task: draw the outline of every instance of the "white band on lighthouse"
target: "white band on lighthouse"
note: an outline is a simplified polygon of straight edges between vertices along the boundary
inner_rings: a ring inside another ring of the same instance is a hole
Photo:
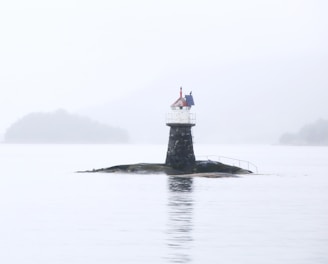
[[[166,114],[166,124],[188,124],[195,125],[196,121],[196,114],[194,113],[189,113],[191,112],[187,109],[183,109],[179,110],[176,110]]]

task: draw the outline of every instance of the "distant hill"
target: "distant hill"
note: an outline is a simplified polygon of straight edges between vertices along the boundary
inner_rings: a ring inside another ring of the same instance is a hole
[[[287,133],[283,134],[280,138],[280,142],[281,144],[292,145],[328,145],[328,120],[326,120],[320,119],[314,123],[306,125],[305,126],[301,128],[299,132],[293,134],[291,133]]]
[[[86,117],[72,114],[69,113],[64,110],[59,110],[49,113],[30,113],[14,123],[8,128],[4,136],[4,142],[7,143],[124,143],[128,142],[128,135],[126,131],[120,128],[111,127],[92,120]]]

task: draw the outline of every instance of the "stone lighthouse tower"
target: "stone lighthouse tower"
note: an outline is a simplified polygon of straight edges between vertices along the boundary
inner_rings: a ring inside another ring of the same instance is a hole
[[[166,121],[166,125],[170,127],[169,141],[167,153],[166,160],[165,164],[175,169],[184,171],[185,172],[192,172],[195,165],[195,157],[193,147],[193,142],[191,129],[195,124],[195,114],[190,112],[190,110],[194,102],[192,94],[188,95],[182,96],[182,88],[180,88],[180,96],[171,106],[171,112],[167,114]]]

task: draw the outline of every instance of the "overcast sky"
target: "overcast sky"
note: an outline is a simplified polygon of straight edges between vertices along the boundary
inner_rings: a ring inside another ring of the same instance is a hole
[[[143,0],[135,1],[80,1],[67,0],[59,1],[31,1],[1,0],[0,8],[0,134],[20,117],[30,112],[41,111],[52,111],[61,107],[73,112],[85,111],[130,96],[140,100],[140,107],[146,107],[148,100],[156,100],[166,107],[176,99],[180,85],[186,88],[186,92],[194,91],[199,123],[214,123],[220,131],[223,121],[237,131],[241,139],[244,127],[246,137],[273,138],[281,132],[292,129],[319,118],[328,118],[328,2],[324,0],[278,0],[186,1],[182,0],[150,1]],[[150,89],[153,94],[139,99],[136,95]]]

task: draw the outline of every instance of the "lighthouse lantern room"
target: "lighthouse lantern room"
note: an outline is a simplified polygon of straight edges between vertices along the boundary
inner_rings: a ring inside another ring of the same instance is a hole
[[[166,123],[169,127],[172,124],[187,124],[193,126],[195,125],[195,113],[191,113],[190,110],[191,108],[194,104],[194,100],[191,91],[189,95],[182,96],[182,86],[180,89],[180,96],[171,106],[171,112],[167,114],[166,119]]]

